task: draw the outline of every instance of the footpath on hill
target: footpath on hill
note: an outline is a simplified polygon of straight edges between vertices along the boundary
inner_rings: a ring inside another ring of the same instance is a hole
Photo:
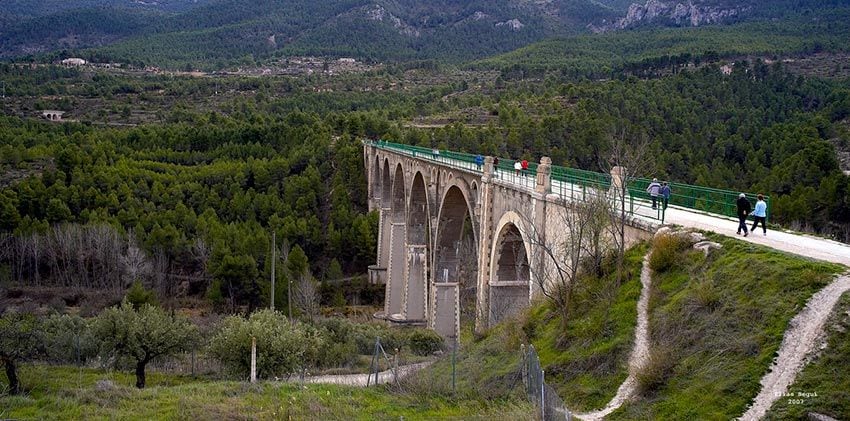
[[[781,398],[786,392],[804,366],[806,357],[814,351],[823,335],[825,324],[841,296],[850,290],[850,274],[839,277],[809,299],[805,308],[792,319],[785,333],[777,356],[761,380],[762,389],[741,419],[747,421],[761,419],[777,399]],[[850,267],[850,245],[831,240],[804,234],[784,231],[769,230],[765,236],[760,226],[755,232],[750,232],[748,236],[737,236],[741,240],[797,255],[839,264]],[[719,216],[703,214],[670,206],[666,211],[665,223],[703,230],[731,236],[736,236],[737,221]]]
[[[629,373],[627,378],[620,386],[611,401],[602,410],[581,414],[574,414],[579,418],[586,421],[602,419],[609,414],[617,409],[637,393],[637,376],[645,366],[649,355],[649,300],[651,284],[651,270],[649,266],[649,259],[653,250],[649,250],[644,258],[640,276],[642,287],[640,296],[637,306],[637,322],[634,345],[629,361]]]

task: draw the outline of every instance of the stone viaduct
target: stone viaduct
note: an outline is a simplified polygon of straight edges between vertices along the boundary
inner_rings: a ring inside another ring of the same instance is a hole
[[[480,165],[468,156],[380,142],[364,142],[364,154],[369,186],[369,208],[380,211],[380,219],[377,263],[369,268],[370,282],[387,284],[384,311],[376,316],[395,322],[426,325],[447,338],[456,338],[462,319],[475,322],[476,329],[480,330],[523,309],[539,291],[538,272],[530,269],[541,262],[539,246],[543,238],[558,241],[566,236],[561,217],[577,194],[587,194],[563,183],[552,184],[551,159],[544,157],[524,174],[510,170],[512,161],[495,166],[492,157],[480,158]],[[627,228],[627,237],[632,240],[650,236],[654,225],[631,222]],[[535,239],[529,238],[532,232],[537,233]]]

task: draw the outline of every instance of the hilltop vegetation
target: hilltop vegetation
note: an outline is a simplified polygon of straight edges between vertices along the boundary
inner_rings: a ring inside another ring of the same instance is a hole
[[[368,61],[401,61],[431,59],[458,64],[533,45],[509,56],[481,62],[478,66],[513,64],[579,67],[582,74],[604,74],[607,69],[596,67],[598,60],[609,68],[648,57],[649,52],[667,55],[691,52],[751,53],[797,51],[819,47],[845,49],[841,41],[846,33],[846,5],[839,1],[723,2],[705,0],[694,2],[702,14],[735,9],[735,14],[718,22],[742,25],[683,32],[690,40],[671,49],[661,36],[643,30],[556,40],[550,38],[590,33],[590,28],[605,27],[625,16],[629,3],[620,1],[558,0],[550,2],[521,2],[509,0],[461,2],[442,0],[421,1],[401,0],[338,0],[326,2],[262,0],[249,2],[220,0],[192,3],[176,1],[152,4],[116,1],[100,2],[78,1],[60,5],[42,5],[16,0],[0,19],[9,23],[0,30],[0,56],[7,58],[27,56],[45,60],[75,55],[102,62],[118,62],[181,69],[218,69],[266,62],[270,58],[297,55],[352,57]],[[650,28],[670,26],[669,20],[645,18],[627,27]],[[721,31],[735,36],[714,37]],[[690,19],[673,25],[689,25]]]

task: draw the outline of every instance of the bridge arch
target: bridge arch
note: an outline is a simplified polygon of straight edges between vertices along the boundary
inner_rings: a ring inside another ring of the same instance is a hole
[[[406,194],[404,172],[402,162],[395,163],[395,169],[391,184],[389,220],[389,245],[388,256],[385,313],[388,317],[394,318],[403,315],[403,303],[405,286],[406,246]]]
[[[392,181],[390,171],[390,162],[388,158],[385,158],[383,168],[381,180],[381,194],[382,202],[381,206],[384,208],[390,208],[392,203],[391,202],[392,198],[391,194],[392,190]]]
[[[477,260],[478,228],[474,222],[474,216],[469,185],[461,178],[455,177],[447,184],[440,204],[434,248],[434,269],[432,273],[432,327],[444,337],[456,337],[459,330],[461,317],[470,314],[474,315],[474,310],[477,282]],[[470,311],[466,311],[467,307],[472,307]]]
[[[495,240],[492,245],[490,266],[488,308],[488,318],[490,324],[495,324],[518,313],[529,305],[532,291],[530,266],[531,250],[531,245],[524,234],[526,225],[518,214],[512,210],[503,215],[497,226]]]
[[[409,320],[426,320],[428,291],[427,281],[429,253],[429,227],[428,194],[423,174],[418,170],[414,176],[410,188],[407,219],[407,273],[404,298],[405,318]]]
[[[382,175],[380,158],[376,152],[374,162],[371,166],[371,182],[372,198],[378,200],[382,199],[381,184],[381,175]]]

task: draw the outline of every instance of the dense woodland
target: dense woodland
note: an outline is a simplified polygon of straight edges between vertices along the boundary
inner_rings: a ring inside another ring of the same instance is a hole
[[[1,192],[2,213],[4,277],[37,284],[122,289],[136,278],[160,286],[164,293],[175,293],[179,283],[193,290],[182,293],[206,293],[214,302],[228,297],[251,307],[266,302],[272,230],[280,242],[305,253],[318,277],[342,278],[343,272],[362,273],[374,258],[377,220],[365,213],[366,187],[359,136],[365,135],[358,115],[320,118],[312,114],[294,113],[275,119],[265,115],[249,121],[212,114],[207,120],[123,130],[101,130],[74,124],[58,126],[3,117],[3,164],[25,168],[27,162],[51,161],[52,165],[39,176],[24,179]]]

